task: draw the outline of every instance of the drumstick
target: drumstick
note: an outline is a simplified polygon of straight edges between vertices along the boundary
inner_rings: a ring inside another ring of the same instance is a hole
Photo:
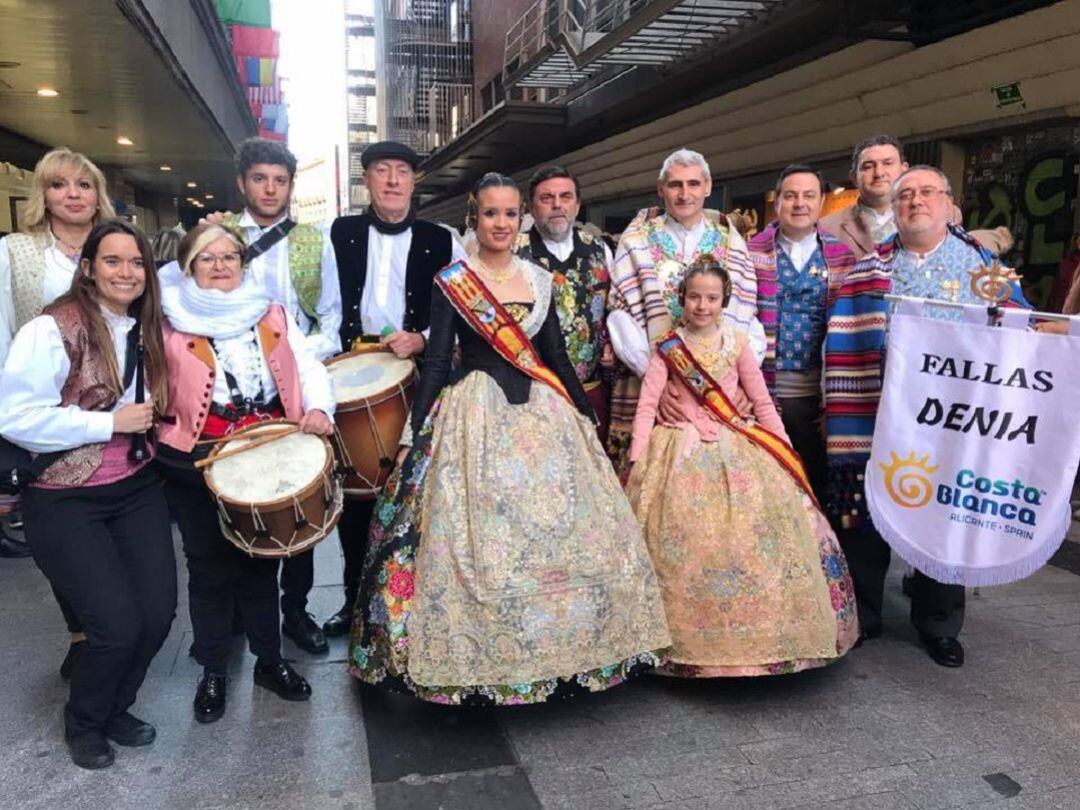
[[[290,428],[253,440],[243,446],[225,450],[215,455],[196,461],[194,465],[197,469],[201,469],[216,462],[245,452],[270,443],[278,439],[299,431],[299,426],[291,426]]]
[[[276,419],[254,423],[261,430],[248,433],[230,433],[220,436],[206,439],[202,439],[195,442],[195,446],[226,443],[232,441],[247,441],[261,437],[266,434],[262,432],[265,428],[294,425],[297,424],[286,419]]]

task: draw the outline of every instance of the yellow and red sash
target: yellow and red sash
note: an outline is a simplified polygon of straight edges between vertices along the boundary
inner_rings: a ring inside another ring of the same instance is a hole
[[[818,505],[800,457],[787,442],[761,425],[745,423],[719,385],[698,362],[680,336],[674,331],[670,331],[659,340],[657,350],[671,372],[684,382],[700,403],[719,419],[722,424],[742,435],[771,454],[795,480],[816,505]]]
[[[572,404],[569,394],[556,374],[542,362],[531,342],[514,319],[490,292],[476,273],[462,261],[456,261],[436,274],[436,281],[456,310],[474,330],[484,338],[506,361],[531,378],[548,385]]]

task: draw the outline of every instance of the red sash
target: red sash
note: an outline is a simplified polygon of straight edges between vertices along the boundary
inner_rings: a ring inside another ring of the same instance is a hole
[[[769,452],[795,480],[817,506],[816,500],[800,457],[787,442],[761,425],[745,423],[719,385],[697,361],[680,336],[671,330],[660,339],[657,350],[671,372],[684,382],[700,403],[719,419],[723,425],[744,436],[753,443]]]
[[[569,394],[556,374],[543,363],[531,342],[514,319],[490,292],[476,273],[462,261],[456,261],[436,274],[436,281],[456,310],[476,332],[482,336],[506,361],[531,378],[548,385],[573,405]]]

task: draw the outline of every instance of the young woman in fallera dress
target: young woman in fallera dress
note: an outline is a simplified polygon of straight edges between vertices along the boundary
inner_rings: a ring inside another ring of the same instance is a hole
[[[568,360],[551,296],[551,274],[512,255],[520,223],[521,194],[511,178],[487,174],[474,191],[478,254],[471,269],[458,262],[440,272],[433,295],[430,340],[411,419],[412,444],[376,506],[350,650],[350,671],[372,684],[387,680],[429,701],[456,704],[524,704],[578,692],[604,690],[658,664],[669,641],[657,584],[637,522],[597,438],[591,408]],[[455,337],[460,345],[461,368],[450,369]]]

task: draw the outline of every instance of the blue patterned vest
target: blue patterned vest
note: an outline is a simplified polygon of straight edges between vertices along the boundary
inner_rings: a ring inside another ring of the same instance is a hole
[[[801,271],[796,269],[786,251],[778,245],[776,251],[778,286],[777,306],[778,316],[776,355],[776,370],[804,372],[819,369],[822,363],[821,349],[825,334],[826,316],[827,282],[828,272],[820,244]]]

